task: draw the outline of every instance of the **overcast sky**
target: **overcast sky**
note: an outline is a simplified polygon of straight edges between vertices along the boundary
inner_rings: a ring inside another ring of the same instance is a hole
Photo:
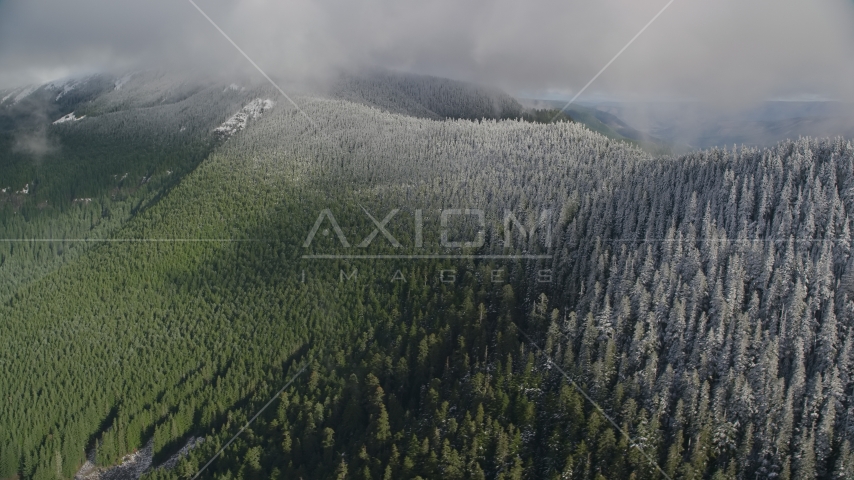
[[[339,69],[377,66],[493,84],[511,92],[568,97],[579,90],[666,4],[667,0],[196,0],[199,5],[270,75],[284,80],[315,80]],[[854,100],[854,2],[850,0],[676,0],[661,16],[589,89],[589,94],[637,98],[685,98],[734,101],[798,97]],[[151,67],[178,68],[230,74],[251,73],[253,69],[187,0],[149,0],[134,2],[110,0],[0,0],[0,87],[47,81],[68,75],[108,70],[119,71]]]

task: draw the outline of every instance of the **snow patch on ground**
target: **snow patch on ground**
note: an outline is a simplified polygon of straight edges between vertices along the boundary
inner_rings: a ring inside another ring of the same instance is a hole
[[[81,467],[75,475],[74,478],[76,480],[97,480],[101,473],[97,471],[97,466],[88,459]]]
[[[65,87],[64,87],[62,91],[59,93],[55,99],[55,101],[59,101],[62,97],[68,93],[73,90],[76,85],[70,85]]]
[[[12,90],[11,92],[6,95],[0,100],[0,104],[4,103],[15,94],[16,90]]]
[[[25,195],[29,193],[29,184],[26,184],[23,189],[20,190],[15,192],[17,194],[25,194]]]
[[[79,86],[85,83],[89,78],[89,77],[82,79],[67,79],[55,81],[47,84],[45,88],[50,90],[59,91],[58,95],[56,96],[55,101],[59,101],[64,96]]]
[[[194,437],[190,437],[185,445],[175,454],[158,467],[158,469],[163,468],[161,469],[171,470],[176,467],[180,460],[188,455],[190,451],[202,444],[205,440],[204,436],[199,438]]]
[[[229,91],[233,91],[240,92],[245,91],[245,88],[240,86],[233,83],[227,87],[223,90],[223,94]]]
[[[0,104],[4,103],[11,98],[11,106],[17,103],[31,94],[40,87],[38,85],[30,85],[25,87],[20,87],[9,90],[4,91],[5,95],[0,100]]]
[[[73,79],[67,78],[59,80],[55,80],[46,84],[45,87],[46,89],[55,90],[62,90],[70,86],[75,83]]]
[[[76,117],[74,112],[68,114],[53,122],[53,124],[59,124],[68,122],[72,122],[81,120],[86,117],[85,115],[80,117]]]
[[[215,133],[219,134],[225,137],[229,137],[244,129],[250,119],[255,119],[270,109],[275,105],[273,101],[268,99],[255,99],[244,107],[237,113],[230,118],[219,127],[215,129]]]
[[[16,104],[37,90],[40,87],[37,85],[31,85],[26,87],[15,96],[12,103],[13,105]]]
[[[205,438],[190,437],[183,447],[158,467],[153,467],[153,438],[140,450],[124,457],[119,465],[107,468],[98,467],[94,463],[94,451],[90,452],[89,458],[75,475],[74,480],[138,480],[144,473],[160,469],[171,470],[194,449],[204,442]]]
[[[115,88],[114,90],[119,90],[132,78],[133,74],[134,73],[130,73],[123,76],[116,80],[114,84]]]
[[[153,460],[153,438],[140,450],[124,457],[119,465],[106,469],[100,468],[93,464],[92,459],[88,460],[75,475],[75,480],[136,480],[140,478],[144,472],[150,468]]]

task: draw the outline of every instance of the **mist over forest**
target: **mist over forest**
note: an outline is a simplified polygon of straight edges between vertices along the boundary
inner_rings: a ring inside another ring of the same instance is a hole
[[[150,2],[143,6],[88,0],[0,3],[0,432],[0,480],[477,479],[854,479],[854,92],[851,88],[854,5],[850,2],[618,2],[386,2]]]

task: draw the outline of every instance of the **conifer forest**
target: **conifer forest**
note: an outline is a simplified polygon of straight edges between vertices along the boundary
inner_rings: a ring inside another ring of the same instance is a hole
[[[439,78],[387,73],[344,77],[328,89],[293,96],[300,112],[268,84],[192,81],[164,73],[140,72],[124,78],[105,75],[0,92],[0,428],[0,479],[144,478],[396,480],[556,479],[853,479],[854,461],[854,145],[845,137],[789,140],[767,148],[733,146],[671,154],[594,132],[568,114],[528,108],[499,90]],[[116,465],[144,461],[133,477],[116,477]]]

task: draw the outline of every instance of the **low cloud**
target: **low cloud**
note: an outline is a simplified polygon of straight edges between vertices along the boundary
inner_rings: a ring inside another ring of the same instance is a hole
[[[285,2],[266,0],[196,0],[199,5],[263,68],[278,78],[303,81],[322,78],[338,70],[375,66],[493,84],[513,92],[550,92],[568,96],[577,91],[666,4],[666,0],[617,1],[545,0],[430,0],[296,0]],[[843,0],[677,0],[591,87],[590,94],[618,95],[625,98],[688,98],[735,104],[764,99],[808,95],[854,101],[854,2]],[[117,70],[163,66],[232,74],[249,72],[253,69],[187,0],[152,0],[145,2],[112,2],[105,0],[10,0],[0,4],[0,86],[46,80],[51,75],[80,71]]]
[[[19,133],[14,136],[12,147],[12,151],[29,155],[40,161],[44,156],[58,152],[60,148],[60,144],[54,139],[49,137],[46,128],[40,128],[33,131]]]

